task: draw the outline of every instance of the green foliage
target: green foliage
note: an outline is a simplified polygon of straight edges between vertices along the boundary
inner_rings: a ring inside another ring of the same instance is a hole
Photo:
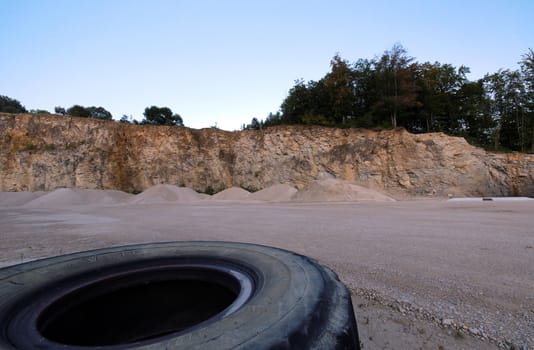
[[[162,107],[152,106],[146,108],[143,114],[145,118],[140,124],[159,125],[180,126],[184,125],[181,117],[177,114],[173,114],[172,110],[167,107]]]
[[[66,110],[66,114],[72,116],[87,118],[89,118],[91,114],[89,110],[86,108],[80,105],[73,105],[73,106],[69,108]]]
[[[56,106],[54,109],[54,112],[57,114],[63,115],[67,114],[66,109],[60,106]]]
[[[112,120],[112,114],[108,111],[102,107],[97,107],[93,106],[89,107],[84,107],[79,105],[75,105],[66,110],[66,114],[73,116],[106,120]],[[56,107],[56,114],[62,112],[62,107]]]
[[[416,65],[412,65],[413,58],[408,56],[405,49],[399,44],[395,44],[391,50],[386,52],[374,63],[375,72],[376,86],[378,97],[375,103],[372,107],[375,111],[380,111],[381,113],[389,116],[393,128],[397,128],[399,114],[412,108],[421,105],[417,98],[415,79]]]
[[[302,117],[305,124],[310,124],[310,121],[317,120],[320,125],[326,125],[331,123],[336,124],[344,124],[347,119],[353,118],[353,111],[354,97],[352,84],[353,78],[353,74],[348,62],[340,58],[337,54],[331,61],[331,72],[326,75],[324,79],[317,84],[312,85],[312,99],[324,97],[323,104],[330,106],[330,122],[326,120],[322,113],[323,106],[319,106]],[[319,91],[320,88],[324,91]]]
[[[51,113],[46,110],[38,109],[34,109],[36,110],[31,110],[30,113],[33,114],[49,114]]]
[[[302,124],[302,116],[307,113],[313,110],[317,101],[313,101],[312,95],[313,83],[311,82],[306,85],[302,80],[298,80],[292,88],[291,88],[287,97],[283,102],[281,106],[282,116],[282,124]]]
[[[306,114],[302,116],[302,123],[306,125],[314,125],[327,126],[331,126],[332,124],[333,123],[324,116],[319,114],[314,114],[306,113]]]
[[[27,111],[23,105],[18,101],[9,97],[1,95],[0,96],[0,112],[9,113],[27,113]]]
[[[133,122],[133,117],[125,115],[123,115],[119,121],[121,123],[131,124],[133,123],[132,120]]]
[[[275,113],[269,113],[269,114],[265,121],[263,121],[263,126],[265,127],[278,125],[282,124],[282,114],[279,112]]]
[[[97,107],[91,106],[93,107],[87,107],[90,112],[90,117],[92,118],[106,120],[112,120],[113,117],[111,113],[102,107]]]
[[[526,130],[524,135],[525,145],[525,149],[530,141],[530,152],[534,153],[534,51],[530,48],[527,53],[522,56],[522,60],[519,62],[521,69],[521,76],[525,87],[524,100],[525,113],[523,117],[525,118],[524,125]]]
[[[534,152],[534,52],[531,48],[520,60],[521,71],[500,71],[477,81],[468,81],[469,68],[464,66],[456,67],[450,64],[416,62],[399,43],[379,56],[372,59],[361,59],[351,64],[337,55],[330,62],[330,71],[318,81],[297,80],[282,103],[278,113],[269,115],[264,121],[255,119],[243,129],[255,129],[284,124],[308,124],[341,127],[389,128],[402,127],[413,133],[440,132],[463,137],[475,144],[491,149],[503,149]]]
[[[263,121],[259,121],[258,119],[254,117],[251,122],[251,123],[247,125],[243,125],[242,129],[245,130],[261,130],[263,127]]]
[[[522,79],[519,71],[501,70],[491,75],[487,75],[484,80],[488,91],[491,95],[490,112],[496,124],[493,133],[493,144],[495,149],[504,149],[525,151],[531,144],[532,140],[531,135],[531,128],[529,128],[529,121],[532,111],[529,111],[527,100],[528,100],[527,88]]]
[[[36,150],[37,149],[37,145],[35,145],[32,141],[28,141],[23,144],[23,150],[26,151]]]
[[[139,123],[133,116],[123,115],[119,121],[121,123],[127,124],[131,124],[138,125]]]

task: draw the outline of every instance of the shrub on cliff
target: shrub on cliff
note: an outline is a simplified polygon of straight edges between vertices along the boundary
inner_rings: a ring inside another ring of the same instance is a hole
[[[27,113],[27,111],[23,105],[17,100],[11,98],[7,96],[0,95],[0,112],[9,113]]]
[[[102,107],[97,107],[93,106],[89,107],[84,107],[79,105],[75,105],[66,110],[66,114],[68,115],[80,117],[89,118],[108,120],[112,120],[112,114],[108,111]],[[56,107],[56,113],[60,108]]]
[[[143,124],[156,125],[183,126],[184,125],[181,117],[177,114],[173,114],[172,110],[167,107],[162,107],[153,106],[145,108],[144,114],[145,119],[141,123]]]

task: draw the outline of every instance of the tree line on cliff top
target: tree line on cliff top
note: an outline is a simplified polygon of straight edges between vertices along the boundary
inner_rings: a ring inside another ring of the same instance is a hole
[[[179,126],[184,126],[183,121],[180,115],[173,113],[171,109],[167,107],[150,106],[145,109],[143,114],[144,118],[141,122],[138,122],[134,119],[125,115],[119,120],[119,122],[146,125],[156,125]],[[85,107],[76,105],[66,110],[61,107],[55,107],[55,113],[58,114],[108,120],[113,120],[113,115],[102,107]]]
[[[297,80],[282,103],[279,112],[271,113],[264,121],[253,118],[250,124],[243,125],[242,129],[259,129],[276,125],[292,125],[299,124],[337,127],[376,128],[393,128],[402,127],[412,133],[443,132],[449,135],[465,137],[469,142],[489,149],[534,152],[534,51],[531,49],[521,57],[519,70],[502,69],[475,81],[467,80],[469,68],[464,66],[456,67],[450,64],[418,62],[399,44],[395,44],[391,49],[372,59],[360,59],[352,63],[337,55],[330,61],[330,71],[322,78],[316,81]],[[167,107],[150,106],[145,109],[143,121],[138,122],[131,117],[124,116],[119,120],[123,123],[184,126],[182,118]],[[67,109],[56,107],[55,114],[110,120],[113,115],[102,107],[86,107],[75,105]],[[20,102],[5,96],[0,96],[0,112],[19,113],[28,112]],[[32,113],[49,113],[35,109]]]
[[[171,109],[167,107],[162,107],[153,106],[145,108],[143,115],[144,119],[139,123],[131,117],[124,115],[119,122],[146,125],[158,125],[183,126],[183,121],[180,115],[173,113]],[[75,105],[67,109],[57,105],[54,110],[56,115],[66,115],[87,118],[106,120],[113,120],[112,114],[103,107],[86,107],[79,105]],[[0,95],[0,112],[9,113],[22,113],[45,114],[50,114],[50,112],[43,110],[28,110],[18,101],[9,97]]]
[[[243,129],[259,129],[273,125],[302,124],[342,127],[385,128],[403,127],[411,133],[443,132],[450,135],[464,137],[470,142],[485,148],[520,151],[534,151],[534,53],[532,49],[522,56],[519,70],[503,69],[475,81],[467,80],[469,68],[464,66],[456,67],[450,64],[416,62],[401,45],[397,44],[374,59],[360,59],[352,64],[336,54],[330,62],[330,71],[318,81],[296,81],[283,102],[279,112],[270,114],[265,120],[252,119],[251,124],[243,125]]]

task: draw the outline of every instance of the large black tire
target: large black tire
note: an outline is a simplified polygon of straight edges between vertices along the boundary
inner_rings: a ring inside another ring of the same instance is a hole
[[[282,250],[258,245],[218,242],[174,242],[126,246],[83,252],[40,260],[0,269],[0,349],[84,349],[95,347],[103,349],[359,349],[358,333],[349,291],[331,270],[306,257]]]

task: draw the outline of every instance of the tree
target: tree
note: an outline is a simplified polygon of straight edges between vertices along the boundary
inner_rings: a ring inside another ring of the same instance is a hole
[[[283,102],[281,106],[282,120],[284,124],[302,124],[302,116],[304,115],[312,109],[311,102],[311,95],[310,90],[306,84],[301,80],[297,80],[294,85],[289,91],[288,95]]]
[[[119,121],[121,123],[133,124],[132,123],[133,117],[127,115],[123,115]]]
[[[278,113],[269,113],[269,114],[263,123],[263,127],[273,126],[282,124],[282,116],[281,112],[276,112]]]
[[[263,127],[263,121],[259,121],[256,117],[252,118],[251,123],[243,126],[243,130],[261,130]]]
[[[108,111],[102,107],[97,107],[93,106],[89,107],[85,107],[80,105],[75,105],[66,110],[66,114],[73,116],[106,120],[112,120],[112,114]],[[61,107],[56,107],[56,114],[59,110],[61,113]]]
[[[66,112],[67,115],[79,117],[88,118],[91,116],[91,112],[86,108],[80,105],[73,105],[73,106],[67,109]]]
[[[91,119],[92,118],[106,120],[112,120],[113,117],[111,113],[102,107],[96,107],[92,106],[87,108],[89,110]]]
[[[517,151],[525,152],[526,148],[526,133],[527,129],[526,124],[526,116],[525,107],[526,103],[525,99],[526,95],[525,87],[519,71],[516,70],[507,72],[506,81],[507,85],[506,98],[509,104],[509,109],[505,119],[502,121],[501,128],[501,140],[506,147]]]
[[[500,70],[492,75],[487,75],[484,79],[487,90],[489,92],[491,101],[491,112],[496,124],[494,135],[494,146],[496,150],[501,146],[511,150],[524,150],[526,145],[526,136],[525,100],[526,92],[519,71]]]
[[[46,110],[40,109],[34,109],[30,110],[30,113],[33,114],[50,114],[50,112]]]
[[[375,68],[376,64],[376,60],[360,59],[354,64],[352,69],[354,96],[353,109],[352,113],[355,118],[351,121],[351,125],[361,127],[370,127],[378,125],[380,123],[376,120],[377,116],[372,111],[373,106],[377,103],[378,99],[377,88],[377,74]]]
[[[283,102],[280,109],[281,113],[280,123],[285,124],[309,124],[334,125],[334,114],[330,90],[326,82],[326,77],[318,81],[310,81],[306,84],[301,80],[295,81],[294,87],[290,89],[289,94]],[[265,126],[272,124],[266,120]]]
[[[324,80],[328,95],[331,115],[329,116],[333,123],[334,124],[345,124],[345,122],[353,117],[354,94],[353,79],[353,74],[348,62],[344,60],[337,54],[331,61],[331,72],[327,74]]]
[[[0,95],[0,112],[9,113],[27,113],[27,111],[23,105],[17,100],[11,98],[7,96]]]
[[[465,137],[470,141],[482,146],[486,146],[491,145],[492,139],[492,132],[496,126],[495,121],[491,118],[490,107],[490,102],[486,95],[482,79],[475,82],[465,82],[455,94],[456,112],[458,116],[458,122],[462,127],[460,135]]]
[[[67,113],[65,108],[64,108],[60,106],[56,106],[54,109],[54,111],[56,114],[65,115]]]
[[[183,121],[179,114],[173,114],[171,109],[167,107],[161,107],[153,106],[145,108],[144,114],[143,114],[145,118],[142,122],[142,124],[159,125],[180,126],[184,126]]]
[[[524,151],[531,149],[534,153],[534,52],[531,48],[520,60],[521,71],[502,70],[477,81],[468,81],[469,68],[465,66],[456,67],[450,64],[415,62],[400,44],[396,44],[374,60],[361,59],[351,64],[336,54],[330,62],[330,70],[322,79],[306,82],[297,80],[282,103],[279,113],[270,115],[263,123],[263,127],[282,124],[306,124],[348,127],[372,127],[401,126],[415,133],[440,131],[452,135],[462,136],[478,145],[487,146],[493,144],[495,149],[502,148]]]
[[[377,72],[377,89],[380,97],[378,101],[375,105],[375,110],[385,110],[389,115],[392,128],[397,128],[398,116],[399,112],[406,108],[413,107],[418,105],[415,81],[414,77],[415,73],[414,67],[412,64],[413,58],[408,56],[406,50],[399,44],[395,44],[390,51],[386,51],[377,62],[375,68]]]
[[[422,64],[418,65],[416,81],[419,87],[419,96],[418,98],[421,104],[421,112],[425,119],[426,131],[429,132],[435,131],[436,128],[435,121],[437,115],[444,114],[444,95],[440,84],[441,66],[437,61],[433,64],[427,62]]]
[[[521,73],[522,77],[525,87],[525,114],[526,114],[528,123],[530,123],[530,127],[528,129],[530,133],[530,150],[534,153],[534,52],[531,48],[529,51],[523,55],[522,54],[522,59],[519,63],[521,68]]]
[[[458,108],[458,93],[463,85],[468,82],[466,75],[469,71],[469,68],[464,66],[457,68],[450,64],[441,64],[436,62],[433,67],[433,71],[430,77],[427,77],[427,81],[431,79],[430,86],[431,86],[430,93],[431,97],[430,101],[424,101],[430,103],[432,107],[429,108],[433,111],[432,122],[432,126],[435,131],[441,131],[453,135],[460,135],[463,130],[463,126],[461,122],[461,112]],[[427,90],[423,89],[423,91],[430,92]],[[428,81],[425,85],[429,85]]]

